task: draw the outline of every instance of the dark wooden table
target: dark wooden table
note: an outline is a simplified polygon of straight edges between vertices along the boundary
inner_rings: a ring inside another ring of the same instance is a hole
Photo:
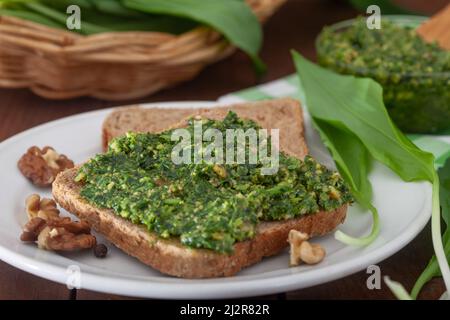
[[[294,69],[290,57],[289,50],[293,48],[299,51],[311,59],[315,58],[314,45],[315,37],[324,25],[353,17],[358,14],[342,0],[291,0],[265,25],[265,44],[261,54],[269,67],[269,71],[262,81],[269,81],[292,73]],[[87,98],[83,98],[66,101],[48,101],[37,96],[26,90],[0,90],[0,141],[24,130],[46,122],[77,113],[114,106],[119,104]],[[145,102],[195,100],[214,100],[224,94],[255,85],[256,81],[249,62],[243,54],[237,53],[228,59],[206,69],[193,81],[138,101],[127,101],[120,104]],[[103,294],[84,290],[70,291],[64,286],[34,276],[0,262],[0,299],[117,299],[126,298],[107,294]],[[363,271],[342,279],[326,284],[302,290],[264,297],[270,299],[388,299],[394,298],[383,283],[381,290],[369,290],[366,285],[368,275]],[[382,275],[389,275],[405,284],[409,290],[432,254],[430,227],[428,225],[416,239],[395,255],[379,264]],[[431,14],[446,4],[448,0],[430,0],[426,2],[409,0],[397,0],[397,3],[407,4],[410,8]],[[420,297],[426,299],[435,299],[443,293],[443,283],[438,279],[429,283]]]

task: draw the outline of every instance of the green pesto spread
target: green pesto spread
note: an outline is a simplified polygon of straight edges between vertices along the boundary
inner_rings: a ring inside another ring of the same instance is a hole
[[[340,73],[372,78],[382,85],[385,104],[391,116],[400,128],[408,132],[436,132],[450,127],[450,52],[443,49],[436,43],[427,43],[417,34],[415,28],[397,24],[394,20],[382,19],[381,24],[381,29],[369,29],[366,24],[366,19],[361,17],[346,25],[325,27],[319,36],[317,42],[318,59],[320,64]]]
[[[259,161],[255,164],[214,164],[203,162],[196,164],[174,164],[170,154],[177,142],[171,141],[172,129],[158,134],[146,133],[129,133],[112,141],[107,152],[96,156],[81,167],[75,180],[82,184],[81,196],[91,203],[99,207],[112,209],[116,214],[137,224],[145,225],[148,230],[157,233],[161,238],[178,237],[184,245],[194,248],[205,248],[226,253],[233,252],[233,243],[252,238],[255,234],[258,222],[289,219],[321,210],[332,210],[352,201],[348,188],[338,173],[331,171],[308,156],[302,161],[280,152],[278,173],[271,175],[260,175],[262,165]],[[238,118],[235,113],[230,112],[223,121],[203,119],[203,130],[214,128],[223,132],[230,128],[246,130],[250,128],[260,129],[254,122]],[[186,129],[193,133],[193,118]],[[266,142],[270,145],[270,136]]]

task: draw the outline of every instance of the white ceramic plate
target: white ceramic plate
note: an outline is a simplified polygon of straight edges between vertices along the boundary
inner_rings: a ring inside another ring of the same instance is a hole
[[[27,195],[34,193],[50,196],[49,190],[41,190],[32,186],[18,171],[16,164],[21,155],[32,145],[42,146],[49,145],[69,156],[76,162],[81,162],[101,151],[101,123],[110,110],[103,110],[73,116],[31,129],[0,143],[0,195],[1,201],[0,224],[0,259],[27,272],[61,283],[73,283],[78,278],[82,288],[98,291],[131,296],[155,298],[225,298],[264,295],[298,289],[331,281],[361,270],[390,256],[402,248],[420,232],[430,217],[431,199],[431,186],[426,183],[405,183],[384,167],[376,165],[371,176],[374,190],[374,201],[381,217],[381,233],[373,244],[365,248],[357,248],[346,246],[338,242],[330,235],[315,240],[326,248],[327,258],[317,266],[288,267],[288,251],[284,252],[244,270],[234,277],[200,280],[179,279],[163,275],[132,258],[110,245],[108,257],[104,259],[96,259],[90,251],[77,253],[61,254],[39,250],[33,245],[21,243],[19,236],[26,219],[24,200]],[[340,228],[346,232],[358,236],[365,234],[370,230],[371,216],[354,205],[349,211],[346,221]],[[306,117],[307,137],[312,154],[320,161],[328,165],[332,163],[327,151],[311,128],[310,121]],[[163,107],[202,107],[215,105],[205,102],[152,104]],[[80,277],[72,271],[81,270]],[[100,242],[105,241],[99,236]]]

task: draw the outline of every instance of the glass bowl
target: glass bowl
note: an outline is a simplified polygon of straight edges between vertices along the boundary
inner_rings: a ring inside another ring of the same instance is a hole
[[[380,83],[383,88],[383,97],[385,105],[392,119],[402,131],[412,133],[435,133],[450,128],[450,71],[429,73],[422,73],[382,72],[365,68],[357,67],[353,64],[347,63],[338,57],[332,56],[327,52],[323,39],[323,30],[316,39],[316,46],[319,64],[330,69],[342,74],[349,74],[360,77],[369,77]],[[383,19],[387,19],[401,26],[414,28],[420,25],[427,18],[414,16],[383,16]],[[340,32],[351,26],[356,19],[339,22],[327,28],[333,32]]]

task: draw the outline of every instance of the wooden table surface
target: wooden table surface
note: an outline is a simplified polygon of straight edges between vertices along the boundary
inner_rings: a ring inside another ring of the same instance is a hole
[[[269,81],[290,74],[294,71],[289,52],[293,47],[311,59],[315,59],[314,38],[324,25],[353,17],[357,14],[344,0],[291,0],[265,25],[265,44],[261,55],[270,68],[262,82]],[[114,106],[119,104],[88,98],[83,98],[66,101],[49,101],[36,96],[27,90],[0,90],[0,141],[24,130],[46,122],[77,113]],[[248,59],[240,52],[227,59],[206,69],[193,81],[144,99],[124,102],[120,104],[146,102],[196,100],[214,100],[224,94],[255,85],[256,81]],[[0,261],[0,299],[119,299],[123,297],[83,290],[69,291],[66,287],[29,274]],[[363,271],[342,279],[306,289],[265,297],[269,299],[389,299],[394,298],[384,284],[380,290],[369,290],[366,285],[368,274]],[[409,290],[433,253],[429,224],[413,241],[402,250],[379,264],[382,275],[386,275],[405,284]],[[409,0],[397,0],[396,2],[408,5],[411,9],[418,9],[428,14],[432,14],[445,5],[448,0],[430,0],[426,2]],[[420,296],[425,299],[435,299],[443,293],[443,286],[441,280],[437,279],[428,284]],[[11,214],[6,211],[1,214]]]

